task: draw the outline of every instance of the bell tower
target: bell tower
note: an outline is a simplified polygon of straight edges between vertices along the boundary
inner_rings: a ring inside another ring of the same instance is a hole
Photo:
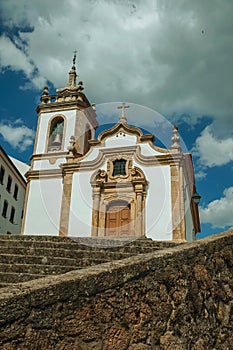
[[[82,156],[88,151],[89,147],[88,139],[94,138],[95,129],[98,125],[96,118],[96,114],[94,109],[83,92],[84,89],[82,80],[76,85],[77,72],[76,74],[76,51],[73,60],[73,64],[69,73],[68,84],[64,87],[56,90],[56,94],[50,95],[48,90],[48,86],[45,86],[41,97],[41,103],[37,106],[38,119],[38,123],[34,151],[32,158],[39,154],[47,154],[56,156],[64,152],[66,153],[71,137],[75,142],[75,150],[77,156]]]
[[[94,139],[94,134],[98,124],[96,118],[95,108],[90,103],[83,91],[84,89],[82,81],[76,82],[77,77],[76,68],[76,53],[75,51],[71,69],[69,73],[68,81],[65,87],[57,89],[55,94],[49,94],[48,86],[44,87],[40,100],[41,102],[37,107],[38,121],[33,154],[31,158],[31,167],[27,174],[27,189],[22,229],[22,233],[27,234],[31,234],[36,231],[36,223],[38,219],[38,214],[42,218],[40,228],[40,234],[56,235],[59,228],[59,215],[61,206],[63,186],[63,177],[61,164],[65,163],[69,145],[72,144],[73,156],[78,159],[87,153],[90,147],[89,140]]]

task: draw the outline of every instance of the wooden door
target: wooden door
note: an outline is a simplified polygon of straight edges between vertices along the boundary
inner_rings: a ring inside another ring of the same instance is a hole
[[[129,222],[130,224],[130,205],[126,202],[120,201],[119,201],[111,203],[107,208],[106,217],[106,236],[126,236],[130,235]]]

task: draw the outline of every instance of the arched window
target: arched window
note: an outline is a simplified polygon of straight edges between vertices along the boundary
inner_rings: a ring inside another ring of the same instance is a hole
[[[50,126],[49,135],[48,147],[48,151],[58,151],[62,149],[63,134],[64,128],[64,121],[63,117],[62,117],[58,116],[60,117],[55,117],[51,122]]]

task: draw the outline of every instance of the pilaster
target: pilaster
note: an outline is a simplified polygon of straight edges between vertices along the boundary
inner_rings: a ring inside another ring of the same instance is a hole
[[[64,174],[63,181],[63,187],[62,200],[60,217],[60,221],[59,236],[68,236],[68,228],[69,224],[70,208],[71,198],[72,186],[73,172],[71,171],[72,172],[67,172]]]
[[[180,163],[181,162],[175,162],[170,166],[171,178],[171,193],[172,215],[172,239],[175,241],[185,241],[186,235],[185,237],[185,232],[184,209],[184,199],[183,188],[182,167]]]
[[[99,216],[99,212],[100,198],[100,187],[96,187],[94,188],[93,189],[93,201],[92,218],[92,237],[97,237],[98,235]]]

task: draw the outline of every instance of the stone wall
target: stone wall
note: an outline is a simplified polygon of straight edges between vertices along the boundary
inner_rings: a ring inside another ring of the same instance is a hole
[[[175,350],[202,350],[233,349],[233,229],[227,232],[191,243],[156,252],[143,254],[81,270],[69,272],[63,275],[45,278],[25,283],[15,288],[3,288],[0,294],[0,341],[1,349],[16,349],[97,350],[121,350],[125,349],[136,350],[154,350],[158,349]]]

